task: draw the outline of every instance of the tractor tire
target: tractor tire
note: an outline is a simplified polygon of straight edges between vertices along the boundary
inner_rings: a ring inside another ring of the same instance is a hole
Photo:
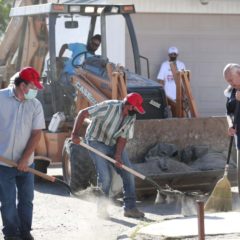
[[[93,185],[95,186],[97,181],[96,172],[94,164],[91,159],[89,155],[88,150],[79,145],[73,144],[70,139],[66,139],[64,143],[64,146],[62,156],[62,163],[63,175],[64,179],[70,186],[72,190],[72,191],[77,192],[86,189],[88,186]]]

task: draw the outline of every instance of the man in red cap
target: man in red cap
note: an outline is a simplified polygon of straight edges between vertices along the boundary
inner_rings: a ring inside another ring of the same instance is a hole
[[[1,124],[0,131],[0,156],[8,159],[17,163],[17,168],[13,168],[0,162],[0,193],[1,213],[3,225],[3,234],[5,240],[32,240],[34,239],[30,233],[32,224],[34,181],[34,177],[31,173],[27,172],[27,167],[33,167],[34,154],[34,150],[40,140],[41,132],[45,127],[45,123],[42,105],[36,98],[37,91],[43,88],[40,82],[39,74],[33,67],[27,67],[22,69],[19,73],[15,75],[14,85],[4,89],[0,90],[0,100],[1,104],[0,113],[0,120]],[[18,200],[17,206],[16,199]]]
[[[116,166],[114,166],[103,158],[96,154],[91,152],[90,155],[95,164],[98,176],[98,185],[106,196],[108,198],[112,179],[112,174],[111,170],[113,167],[121,177],[123,181],[124,216],[128,217],[139,218],[144,217],[144,213],[140,211],[136,208],[135,183],[134,176],[121,168],[122,163],[123,164],[131,168],[132,167],[127,154],[125,147],[127,140],[133,138],[134,123],[136,119],[136,113],[144,114],[145,112],[142,106],[143,100],[141,95],[137,93],[130,93],[122,100],[108,100],[87,108],[86,108],[79,112],[74,124],[73,130],[71,136],[72,141],[76,144],[80,144],[79,131],[83,124],[85,118],[90,118],[91,122],[88,127],[86,132],[85,139],[89,145],[107,155],[114,158],[117,162]],[[104,218],[108,218],[108,213],[105,205],[100,200],[98,203],[98,215]]]

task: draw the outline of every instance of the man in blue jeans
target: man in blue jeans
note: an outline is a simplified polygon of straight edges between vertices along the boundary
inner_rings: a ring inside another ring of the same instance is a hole
[[[33,166],[34,155],[34,151],[41,137],[41,132],[45,127],[44,115],[41,103],[35,98],[39,89],[44,88],[39,81],[39,74],[33,67],[25,67],[16,76],[13,86],[0,90],[0,101],[1,105],[0,112],[0,156],[8,159],[17,163],[17,168],[13,168],[0,162],[0,192],[1,214],[3,226],[3,234],[5,240],[34,240],[31,234],[33,205],[34,189],[34,176],[27,172],[27,168]]]
[[[144,114],[145,112],[142,106],[143,100],[141,95],[137,93],[130,93],[122,100],[108,100],[87,108],[80,111],[75,121],[73,130],[71,136],[73,142],[79,145],[80,139],[78,134],[85,118],[90,118],[91,122],[87,129],[85,137],[88,144],[94,148],[109,156],[114,158],[117,162],[115,168],[117,172],[121,176],[123,183],[124,216],[128,217],[139,218],[144,217],[144,213],[140,211],[136,208],[135,181],[133,175],[121,168],[122,163],[123,164],[131,168],[131,164],[128,157],[125,147],[127,140],[133,138],[134,123],[136,119],[136,113]],[[95,164],[98,176],[98,183],[105,195],[108,197],[112,178],[111,172],[112,164],[101,157],[94,153],[90,153],[91,156]],[[108,218],[107,208],[98,205],[98,213],[100,217]]]

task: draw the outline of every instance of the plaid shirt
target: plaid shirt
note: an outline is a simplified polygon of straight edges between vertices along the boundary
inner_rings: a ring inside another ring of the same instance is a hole
[[[90,116],[91,122],[87,129],[86,134],[86,140],[93,140],[98,141],[111,146],[115,144],[118,137],[129,139],[133,138],[134,127],[134,123],[136,118],[135,116],[127,116],[123,119],[122,113],[124,102],[117,100],[108,100],[88,108],[88,112]]]

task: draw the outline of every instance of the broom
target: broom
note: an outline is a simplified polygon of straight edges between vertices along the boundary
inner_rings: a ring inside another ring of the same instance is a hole
[[[227,163],[226,162],[223,178],[220,179],[217,183],[211,195],[207,201],[204,207],[204,210],[213,212],[216,211],[231,211],[232,209],[232,198],[231,185],[229,181],[227,176],[228,172],[230,158],[231,152],[234,136],[231,136],[228,150]],[[239,151],[240,147],[239,134],[239,128],[238,124],[240,121],[240,103],[239,101],[235,99],[235,104],[234,117],[233,126],[236,130],[237,139],[236,143],[238,151]]]
[[[231,152],[233,141],[234,136],[231,136],[228,151],[227,161],[226,163],[223,177],[218,181],[212,193],[206,203],[204,207],[205,212],[206,211],[212,212],[231,211],[232,209],[232,198],[231,185],[229,181],[227,176],[229,167],[229,164]]]

